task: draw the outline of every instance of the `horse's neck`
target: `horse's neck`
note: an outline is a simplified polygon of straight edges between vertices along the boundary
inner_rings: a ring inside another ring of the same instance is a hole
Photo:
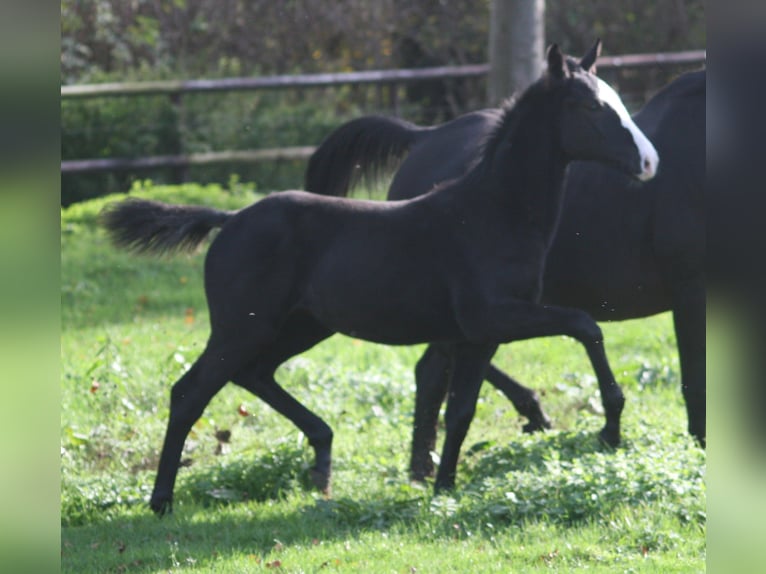
[[[555,131],[552,127],[553,118],[547,117],[541,122],[532,118],[519,118],[512,130],[494,150],[493,157],[484,167],[484,175],[489,194],[494,196],[495,209],[501,209],[512,225],[534,232],[549,245],[556,228],[563,197],[563,181],[567,162],[555,139]]]

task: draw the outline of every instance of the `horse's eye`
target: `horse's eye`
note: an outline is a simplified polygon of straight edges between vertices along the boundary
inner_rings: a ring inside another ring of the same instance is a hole
[[[598,111],[601,107],[600,103],[595,101],[590,101],[585,103],[585,107],[590,111]]]

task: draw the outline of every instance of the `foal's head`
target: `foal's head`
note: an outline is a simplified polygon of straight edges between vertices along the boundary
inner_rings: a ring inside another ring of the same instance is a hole
[[[649,140],[634,123],[619,96],[608,84],[595,75],[595,63],[602,45],[599,39],[580,61],[564,56],[556,44],[552,45],[547,52],[548,69],[544,81],[550,82],[552,88],[560,92],[562,105],[559,124],[560,144],[565,154],[572,160],[594,160],[611,164],[642,180],[649,180],[655,175],[659,160],[657,152]]]

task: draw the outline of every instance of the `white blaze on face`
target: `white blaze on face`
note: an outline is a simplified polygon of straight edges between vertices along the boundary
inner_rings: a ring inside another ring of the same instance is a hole
[[[657,151],[649,140],[633,121],[619,96],[611,86],[596,76],[598,87],[598,94],[601,100],[615,111],[620,118],[623,126],[630,132],[639,151],[641,158],[642,173],[637,177],[643,181],[651,179],[656,173],[659,161],[659,157]]]

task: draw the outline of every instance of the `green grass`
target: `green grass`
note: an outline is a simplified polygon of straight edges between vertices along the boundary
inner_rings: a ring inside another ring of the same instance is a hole
[[[413,367],[424,347],[392,348],[336,336],[280,368],[278,381],[335,429],[332,499],[325,499],[308,487],[307,474],[312,455],[304,437],[292,425],[242,389],[228,385],[215,397],[188,437],[184,454],[192,463],[180,470],[173,515],[159,520],[146,508],[167,418],[169,388],[199,352],[207,336],[207,317],[202,285],[202,254],[153,259],[116,252],[93,223],[104,199],[62,211],[61,560],[63,572],[163,572],[183,570],[205,572],[569,572],[581,568],[596,572],[702,572],[705,564],[705,454],[687,437],[671,317],[667,314],[644,320],[604,325],[609,359],[627,397],[623,445],[613,452],[601,446],[594,436],[602,424],[597,387],[582,347],[567,338],[551,338],[502,346],[495,363],[539,392],[556,430],[531,437],[519,432],[523,421],[501,394],[485,384],[462,454],[455,493],[434,498],[431,488],[410,484],[407,473],[414,393]],[[136,190],[140,194],[176,202],[204,202],[233,208],[257,197],[248,189],[189,186]],[[231,440],[220,445],[216,432],[230,430]]]

